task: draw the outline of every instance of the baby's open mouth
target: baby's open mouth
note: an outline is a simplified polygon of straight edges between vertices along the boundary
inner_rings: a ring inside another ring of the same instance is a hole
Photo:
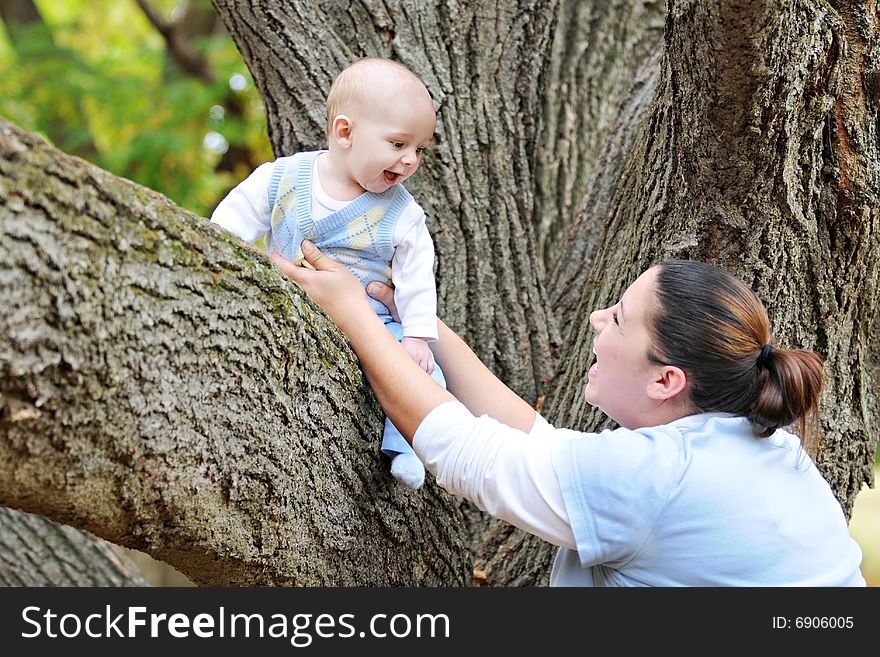
[[[393,184],[399,180],[402,174],[398,174],[387,170],[384,173],[384,178],[389,184]]]

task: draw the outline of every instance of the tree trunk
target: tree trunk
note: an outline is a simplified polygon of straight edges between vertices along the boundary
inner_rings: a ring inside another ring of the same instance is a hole
[[[471,568],[455,503],[432,483],[416,494],[394,482],[378,452],[383,417],[343,337],[317,309],[259,253],[202,219],[185,213],[159,195],[58,152],[37,137],[0,122],[0,294],[4,300],[0,337],[0,503],[85,529],[108,540],[149,553],[202,584],[398,585],[470,583]]]
[[[407,184],[425,210],[436,247],[440,313],[474,348],[484,362],[523,397],[533,403],[543,393],[552,374],[552,355],[559,336],[544,291],[544,270],[536,245],[533,223],[538,119],[540,112],[540,79],[550,48],[559,0],[527,0],[516,5],[502,0],[469,3],[396,0],[379,3],[341,1],[265,3],[259,0],[213,0],[251,71],[265,101],[271,143],[277,155],[326,146],[324,101],[333,79],[347,64],[367,54],[395,58],[405,64],[425,82],[439,111],[434,143],[426,153],[420,171]]]
[[[872,465],[878,434],[876,339],[880,253],[880,150],[877,137],[878,118],[877,79],[880,66],[880,18],[876,4],[840,2],[835,9],[824,2],[793,3],[669,1],[665,39],[666,49],[652,106],[618,179],[600,181],[612,193],[612,202],[598,215],[587,206],[575,223],[602,226],[589,262],[566,286],[585,290],[577,307],[579,316],[614,302],[628,282],[657,258],[681,257],[707,260],[732,269],[751,285],[769,308],[776,341],[783,346],[814,349],[826,359],[826,385],[821,404],[823,443],[817,462],[848,514],[863,482],[872,482]],[[565,363],[548,398],[548,415],[564,426],[596,426],[599,421],[579,396],[591,345],[587,322],[577,324],[560,362]],[[569,253],[562,253],[560,267],[565,267]]]
[[[663,52],[662,43],[633,76],[632,87],[620,106],[615,125],[597,159],[592,177],[574,222],[566,228],[559,242],[560,253],[554,260],[554,266],[550,268],[548,288],[553,309],[558,317],[577,316],[579,303],[586,287],[584,277],[585,269],[592,261],[593,253],[602,235],[604,220],[617,200],[618,186],[629,158],[646,138],[644,120],[651,106],[660,70],[660,59]],[[564,323],[563,339],[567,339],[572,323]]]
[[[821,403],[822,445],[816,462],[849,517],[855,497],[865,482],[873,485],[873,463],[880,428],[877,403],[880,245],[880,153],[877,136],[880,99],[880,18],[876,5],[840,2],[836,10],[819,1],[784,7],[774,3],[693,1],[668,3],[664,56],[659,67],[649,61],[638,75],[594,172],[585,200],[550,273],[549,289],[559,316],[587,317],[591,310],[613,304],[630,282],[655,260],[673,257],[700,259],[726,266],[749,282],[768,306],[777,341],[784,346],[812,348],[825,357],[826,386]],[[587,321],[573,322],[543,412],[554,424],[593,431],[609,424],[607,418],[584,402],[582,394],[593,338]],[[555,548],[500,522],[476,558],[476,567],[487,584],[541,585],[547,581],[532,565],[549,562]]]
[[[542,74],[541,115],[536,173],[534,218],[540,255],[550,272],[561,278],[566,271],[571,278],[581,271],[595,243],[598,222],[581,222],[568,233],[577,206],[608,206],[607,188],[595,186],[598,179],[616,180],[622,159],[617,155],[628,150],[633,134],[652,98],[662,49],[663,5],[657,2],[630,3],[626,2],[592,3],[564,0],[561,4],[552,46]],[[546,586],[556,548],[503,522],[469,512],[476,570],[480,584],[495,586]],[[574,316],[559,297],[564,295],[578,301],[580,289],[569,290],[564,284],[551,280],[547,288],[556,319]],[[564,243],[569,247],[563,263],[556,258]],[[563,340],[572,324],[564,321],[559,322]]]
[[[146,581],[132,562],[118,554],[109,544],[88,533],[54,523],[45,518],[0,507],[0,586],[147,586]]]
[[[634,78],[640,69],[662,45],[665,6],[663,1],[613,0],[609,2],[585,2],[581,0],[563,0],[548,63],[544,72],[535,192],[535,215],[539,250],[549,271],[568,228],[587,194],[594,188],[589,184],[594,170],[602,173],[609,162],[599,157],[622,124],[629,124],[620,103],[631,94]],[[556,312],[557,317],[567,316]]]

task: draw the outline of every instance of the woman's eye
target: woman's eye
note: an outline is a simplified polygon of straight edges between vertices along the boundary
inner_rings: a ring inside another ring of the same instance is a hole
[[[612,315],[613,320],[615,324],[619,324],[618,321],[618,317],[616,312],[613,312]]]

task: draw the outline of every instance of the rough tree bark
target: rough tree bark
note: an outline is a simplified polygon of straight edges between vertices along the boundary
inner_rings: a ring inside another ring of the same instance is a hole
[[[89,534],[70,527],[56,524],[43,517],[0,507],[0,586],[147,586],[146,581],[132,562],[117,553],[108,543]]]
[[[381,3],[343,1],[274,3],[263,0],[212,0],[245,59],[265,101],[270,140],[277,155],[326,146],[324,100],[332,80],[343,67],[363,55],[393,57],[410,67],[427,85],[439,113],[435,143],[428,151],[419,173],[406,184],[425,209],[436,247],[441,312],[500,377],[531,403],[543,393],[552,374],[552,351],[559,338],[543,286],[543,266],[535,245],[533,222],[535,161],[541,87],[537,84],[547,60],[558,7],[558,0],[423,3],[412,0],[393,0]]]
[[[816,461],[848,515],[863,483],[873,484],[873,463],[880,427],[878,420],[878,265],[880,261],[880,127],[880,13],[873,3],[668,1],[665,48],[653,97],[645,93],[655,86],[650,65],[640,74],[620,116],[625,124],[604,148],[613,176],[597,166],[583,207],[568,234],[549,282],[558,315],[584,318],[572,326],[543,412],[557,425],[595,430],[608,421],[582,402],[584,370],[592,356],[588,312],[614,303],[629,282],[655,260],[673,257],[702,259],[730,268],[751,284],[768,306],[778,344],[814,349],[826,359],[826,385],[821,403],[821,448]],[[553,551],[547,544],[511,528],[494,529],[494,554],[484,568],[488,582],[544,583],[547,576],[530,568],[530,564],[550,561]]]
[[[470,565],[460,532],[461,519],[454,501],[433,484],[416,494],[394,483],[378,455],[382,416],[345,341],[320,312],[261,255],[199,218],[184,212],[159,195],[61,153],[34,136],[0,122],[0,283],[4,305],[0,334],[0,504],[43,515],[162,559],[201,584],[462,584],[470,582]]]
[[[594,169],[603,172],[609,163],[599,159],[604,146],[621,125],[632,125],[620,108],[622,100],[631,95],[634,78],[640,69],[662,45],[665,4],[662,0],[593,2],[578,0],[562,0],[550,55],[543,74],[541,114],[535,184],[535,213],[538,247],[547,269],[551,271],[564,236],[585,196],[593,187],[590,182]]]
[[[564,341],[573,323],[564,320],[577,310],[565,304],[570,298],[579,299],[580,288],[568,287],[567,282],[577,277],[589,260],[603,216],[638,127],[651,102],[659,70],[665,8],[663,2],[625,3],[588,3],[566,0],[561,7],[553,45],[543,78],[544,89],[535,184],[537,244],[551,278],[546,287]],[[555,548],[503,522],[482,518],[482,526],[473,518],[470,529],[475,553],[475,570],[482,585],[547,585]],[[591,207],[593,220],[579,222],[572,228],[573,218],[582,216],[585,207]],[[557,257],[565,247],[565,259]]]
[[[605,217],[582,215],[578,222],[603,222],[591,260],[571,287],[584,289],[576,314],[610,303],[644,267],[659,258],[682,257],[709,260],[734,270],[750,284],[769,307],[776,340],[784,346],[813,348],[826,359],[826,385],[822,403],[823,445],[818,462],[848,513],[863,481],[872,481],[872,464],[878,436],[877,369],[870,352],[876,347],[880,238],[880,149],[876,82],[880,67],[880,11],[874,2],[722,2],[669,0],[665,35],[666,49],[652,106],[616,187],[617,191]],[[589,361],[585,322],[567,346],[561,370],[548,399],[548,413],[566,425],[594,424],[584,404],[568,393],[582,385],[582,371],[575,363]]]
[[[642,270],[658,257],[685,256],[721,263],[743,276],[769,305],[779,344],[812,347],[827,357],[828,388],[822,402],[824,447],[817,460],[847,513],[862,482],[870,480],[877,435],[876,362],[878,232],[878,8],[871,3],[668,1],[662,56],[652,57],[648,43],[632,30],[642,60],[612,70],[636,72],[632,89],[603,88],[620,112],[596,158],[581,209],[552,261],[547,294],[537,242],[536,187],[539,147],[558,144],[542,92],[563,77],[550,37],[564,2],[386,4],[215,2],[265,95],[272,143],[278,153],[323,145],[323,95],[337,71],[361,54],[389,55],[403,61],[425,80],[440,110],[436,144],[413,190],[429,211],[437,247],[442,313],[474,343],[484,360],[529,400],[547,391],[544,413],[559,425],[591,430],[602,422],[582,401],[583,378],[590,356],[589,310],[611,303]],[[43,161],[22,180],[13,166],[2,169],[13,202],[0,207],[0,223],[26,251],[4,286],[41,289],[36,300],[3,318],[16,349],[2,364],[4,403],[0,490],[18,490],[17,503],[34,503],[34,489],[74,498],[100,492],[118,506],[100,514],[68,513],[77,526],[106,526],[112,534],[175,563],[194,579],[198,553],[205,550],[244,581],[309,581],[333,556],[380,552],[356,533],[383,515],[352,471],[383,481],[369,488],[389,491],[374,454],[380,418],[343,340],[260,257],[154,200],[91,169],[84,179]],[[403,557],[457,583],[467,579],[467,546],[451,528],[463,521],[456,504],[431,487],[432,518],[421,496],[399,500],[397,531],[429,531],[430,548],[417,545]],[[543,584],[552,552],[548,545],[497,524],[481,557],[491,584]],[[61,182],[80,189],[69,198],[88,198],[85,219],[68,222],[66,252],[46,216],[61,216]],[[557,335],[550,304],[570,326],[557,374],[547,386]],[[292,508],[319,521],[292,522],[309,538],[286,543],[279,528]],[[98,418],[86,422],[67,407],[85,392],[100,399]],[[328,485],[335,505],[318,506],[304,492]],[[332,435],[316,465],[303,465],[323,434]],[[584,172],[581,155],[562,164],[570,181]],[[322,356],[322,374],[300,375],[317,353]],[[28,138],[9,130],[14,160]],[[129,217],[119,227],[105,219],[109,206]],[[559,208],[577,197],[560,181]],[[317,433],[293,439],[294,426],[306,423]],[[100,368],[90,368],[82,353],[101,355]],[[324,522],[334,512],[341,523],[335,535]],[[187,498],[195,484],[205,491],[198,502]],[[23,214],[33,215],[29,228],[10,218]],[[400,567],[387,581],[403,581],[404,563]],[[77,471],[64,460],[82,454]],[[444,573],[431,558],[449,559]],[[138,323],[122,330],[122,316]]]

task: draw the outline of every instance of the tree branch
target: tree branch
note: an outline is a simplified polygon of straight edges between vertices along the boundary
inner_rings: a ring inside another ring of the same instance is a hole
[[[0,335],[0,504],[39,514],[150,554],[172,565],[196,583],[219,585],[290,584],[313,585],[446,585],[470,583],[471,567],[458,513],[449,498],[430,482],[417,493],[395,483],[378,451],[383,417],[342,334],[264,256],[202,219],[182,211],[160,195],[57,151],[39,138],[0,121],[0,295],[4,300]]]
[[[170,23],[162,19],[147,0],[135,0],[149,21],[164,38],[170,54],[180,69],[190,75],[212,84],[216,78],[207,58],[191,46],[184,35],[179,21]]]

